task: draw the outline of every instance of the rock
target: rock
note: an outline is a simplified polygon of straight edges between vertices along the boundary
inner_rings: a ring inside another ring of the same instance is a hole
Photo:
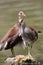
[[[36,62],[37,61],[33,58],[34,59],[30,58],[29,57],[29,56],[22,55],[18,55],[14,57],[11,57],[10,59],[10,57],[5,60],[5,61],[7,64],[16,65],[28,65]]]

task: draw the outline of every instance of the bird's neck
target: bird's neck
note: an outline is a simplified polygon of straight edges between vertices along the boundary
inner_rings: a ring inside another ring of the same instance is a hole
[[[18,20],[20,23],[23,19],[23,17],[21,16],[20,17],[19,15]]]

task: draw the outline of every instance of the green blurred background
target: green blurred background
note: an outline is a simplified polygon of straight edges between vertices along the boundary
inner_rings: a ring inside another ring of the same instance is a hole
[[[16,23],[18,16],[18,12],[22,10],[22,12],[23,10],[26,15],[26,18],[25,16],[24,20],[27,25],[32,27],[38,30],[41,30],[42,32],[41,36],[40,34],[38,40],[35,42],[31,51],[31,53],[33,56],[34,57],[38,59],[39,59],[43,60],[43,0],[0,0],[0,40],[1,40],[8,30]],[[0,65],[3,65],[4,64],[4,60],[9,56],[11,55],[11,51],[9,50],[5,51],[5,50],[1,51],[0,52]],[[18,54],[22,54],[26,55],[27,53],[27,47],[24,51],[24,49],[22,49],[22,46],[21,48],[18,44],[16,47],[14,47],[15,54],[17,55]],[[43,63],[40,64],[43,65]]]

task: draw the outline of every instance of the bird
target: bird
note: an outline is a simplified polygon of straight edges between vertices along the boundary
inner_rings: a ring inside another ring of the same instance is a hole
[[[10,28],[3,38],[1,39],[0,44],[0,51],[4,50],[2,49],[6,50],[11,49],[12,54],[14,57],[14,52],[13,54],[14,50],[13,52],[13,47],[19,43],[17,42],[22,42],[22,38],[23,37],[19,36],[20,30],[20,26],[22,22],[24,16],[25,17],[26,16],[23,11],[20,11],[18,14],[18,19],[15,25],[11,28]]]
[[[24,49],[26,47],[28,46],[29,49],[29,45],[32,48],[32,46],[34,42],[37,41],[38,38],[38,31],[35,30],[34,28],[28,26],[25,23],[23,19],[23,16],[26,16],[23,11],[21,11],[18,13],[18,21],[17,24],[14,25],[7,33],[1,41],[1,42],[0,42],[1,44],[0,44],[0,52],[4,48],[5,50],[11,49],[12,55],[15,56],[14,51],[13,51],[13,47],[16,46],[17,44],[21,44],[23,46]],[[28,51],[29,52],[29,51]],[[29,54],[29,53],[28,53]]]
[[[38,31],[31,27],[26,25],[24,22],[22,22],[20,28],[20,33],[23,41],[23,45],[24,49],[27,45],[28,50],[28,57],[29,57],[33,58],[31,54],[31,50],[33,46],[33,43],[36,43],[34,42],[38,40],[38,34],[42,32],[40,31]],[[29,49],[29,47],[30,47],[30,48]]]

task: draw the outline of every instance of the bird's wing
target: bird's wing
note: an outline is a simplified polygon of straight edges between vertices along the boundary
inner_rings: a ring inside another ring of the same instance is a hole
[[[18,25],[15,25],[11,28],[10,29],[7,33],[8,34],[4,34],[6,35],[2,38],[1,43],[3,43],[7,41],[8,39],[17,34],[18,36],[18,30],[19,30],[17,26]]]

